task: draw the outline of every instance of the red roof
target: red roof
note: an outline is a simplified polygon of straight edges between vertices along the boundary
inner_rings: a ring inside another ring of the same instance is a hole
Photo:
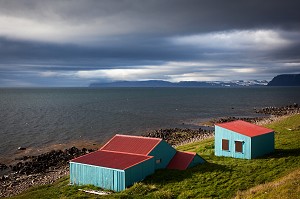
[[[121,152],[134,154],[147,155],[160,143],[162,139],[157,138],[153,138],[138,136],[121,135],[117,134],[100,149],[100,150],[113,151],[117,151]]]
[[[235,132],[245,135],[249,137],[253,137],[268,133],[273,132],[273,131],[274,130],[263,127],[247,122],[240,120],[236,120],[238,121],[235,121],[224,123],[217,124],[215,125]]]
[[[101,151],[95,151],[97,152],[90,153],[86,155],[71,160],[71,162],[73,162],[85,164],[98,166],[117,169],[124,170],[133,166],[149,159],[153,158],[153,156],[136,155],[117,152]]]
[[[196,154],[197,153],[187,152],[183,152],[177,151],[175,155],[170,162],[167,167],[169,169],[174,169],[183,170],[187,169],[190,164],[195,156]]]

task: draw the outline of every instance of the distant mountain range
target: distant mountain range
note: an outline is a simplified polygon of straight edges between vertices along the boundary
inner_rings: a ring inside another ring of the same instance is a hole
[[[284,74],[276,76],[268,83],[268,86],[300,86],[300,74]]]
[[[234,87],[255,86],[266,86],[269,82],[265,80],[251,80],[247,81],[243,80],[231,81],[200,81],[202,82],[194,81],[183,81],[176,83],[166,81],[156,80],[151,80],[147,81],[120,81],[105,83],[93,83],[88,87]]]

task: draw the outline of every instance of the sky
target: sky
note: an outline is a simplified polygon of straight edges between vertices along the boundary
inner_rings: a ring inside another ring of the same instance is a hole
[[[241,80],[270,80],[275,76],[281,74],[295,74],[300,72],[300,0],[294,0],[184,0],[82,0],[42,0],[0,0],[0,87],[77,87],[86,86],[94,82],[161,80],[173,82],[186,81],[218,81]]]

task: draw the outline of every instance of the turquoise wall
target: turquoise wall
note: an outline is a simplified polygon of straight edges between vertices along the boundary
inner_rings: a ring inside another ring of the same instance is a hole
[[[142,180],[147,176],[152,174],[155,172],[155,168],[154,163],[155,165],[155,160],[156,159],[152,158],[148,160],[138,164],[125,170],[125,186],[127,187],[133,185],[133,184]]]
[[[90,184],[106,189],[113,190],[118,192],[123,190],[127,187],[133,184],[142,180],[147,176],[153,174],[155,170],[154,165],[154,157],[145,161],[135,165],[125,170],[121,170],[115,169],[96,166],[78,163],[70,162],[70,183],[80,185]]]
[[[176,153],[176,149],[175,149],[163,140],[147,155],[152,156],[154,156],[155,160],[155,169],[159,169],[166,168],[170,161]],[[161,161],[160,163],[156,163],[156,159],[157,160],[160,159],[161,159]]]
[[[125,172],[122,170],[113,169],[109,168],[102,167],[90,165],[78,163],[70,162],[70,181],[72,184],[83,185],[90,184],[106,189],[117,191],[121,191],[125,189]]]
[[[205,163],[206,161],[201,157],[200,157],[197,153],[188,167],[189,168],[196,166],[196,165]]]
[[[218,156],[225,156],[230,157],[247,159],[251,159],[251,138],[241,134],[232,131],[218,126],[215,126],[215,155]],[[240,141],[244,142],[243,145],[243,153],[235,152],[235,142],[233,141]],[[228,151],[222,150],[222,139],[226,139],[229,140],[229,149]]]
[[[275,143],[274,132],[271,132],[271,133],[260,135],[261,136],[252,137],[252,143],[251,147],[252,157],[253,158],[265,155],[266,154],[272,153],[274,150]]]
[[[254,158],[273,152],[274,150],[275,141],[274,136],[274,132],[253,137],[249,137],[218,126],[215,126],[215,155],[218,156],[224,156],[238,158],[250,159]],[[244,141],[243,148],[243,153],[241,153],[235,152],[235,145],[234,141]],[[226,139],[229,140],[229,149],[228,151],[222,150],[222,139]]]

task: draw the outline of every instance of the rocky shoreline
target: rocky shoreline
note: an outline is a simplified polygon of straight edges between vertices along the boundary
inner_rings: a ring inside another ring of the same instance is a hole
[[[263,123],[271,118],[271,122],[274,118],[289,115],[296,114],[300,113],[300,107],[297,103],[293,103],[295,104],[279,107],[266,107],[259,109],[254,109],[255,113],[262,114],[262,116],[258,117],[225,117],[214,119],[211,120],[204,123],[204,125],[210,126],[214,126],[215,124],[220,123],[229,122],[237,120],[241,120],[252,123],[258,124]]]
[[[257,110],[255,108],[255,112],[258,113],[267,114],[265,115],[281,116],[295,114],[300,113],[300,106],[296,103],[294,103],[294,104],[281,107],[267,107]]]
[[[142,136],[148,137],[161,138],[174,147],[187,143],[192,142],[198,140],[202,140],[214,136],[214,131],[212,130],[207,130],[200,128],[196,130],[192,129],[186,129],[172,128],[170,129],[162,129],[156,130],[152,132],[147,133]]]
[[[50,184],[56,181],[56,180],[69,174],[69,161],[74,158],[94,151],[94,149],[88,149],[84,148],[80,149],[72,147],[64,150],[55,150],[35,156],[24,156],[16,160],[20,161],[12,165],[6,165],[0,162],[0,197],[7,197],[19,194],[24,191],[33,186]],[[160,138],[164,140],[171,145],[175,147],[184,144],[205,139],[214,136],[214,131],[212,130],[200,128],[198,129],[187,129],[172,128],[168,129],[161,129],[143,134],[142,136]],[[227,122],[241,119],[242,120],[258,124],[265,124],[268,122],[273,121],[281,117],[293,114],[300,114],[300,106],[296,104],[281,107],[267,107],[254,111],[257,113],[268,115],[267,117],[242,118],[238,117],[227,117],[214,119],[206,123],[206,125],[212,126],[217,123]]]
[[[72,159],[91,152],[95,150],[91,149],[87,149],[85,148],[79,149],[75,147],[72,147],[63,151],[61,150],[53,150],[47,153],[42,154],[37,156],[23,156],[22,158],[18,158],[19,162],[15,164],[11,165],[7,165],[0,163],[0,172],[4,173],[4,175],[0,176],[0,197],[7,197],[15,195],[25,190],[34,185],[38,185],[51,184],[56,180],[68,174],[69,172],[68,162]]]

